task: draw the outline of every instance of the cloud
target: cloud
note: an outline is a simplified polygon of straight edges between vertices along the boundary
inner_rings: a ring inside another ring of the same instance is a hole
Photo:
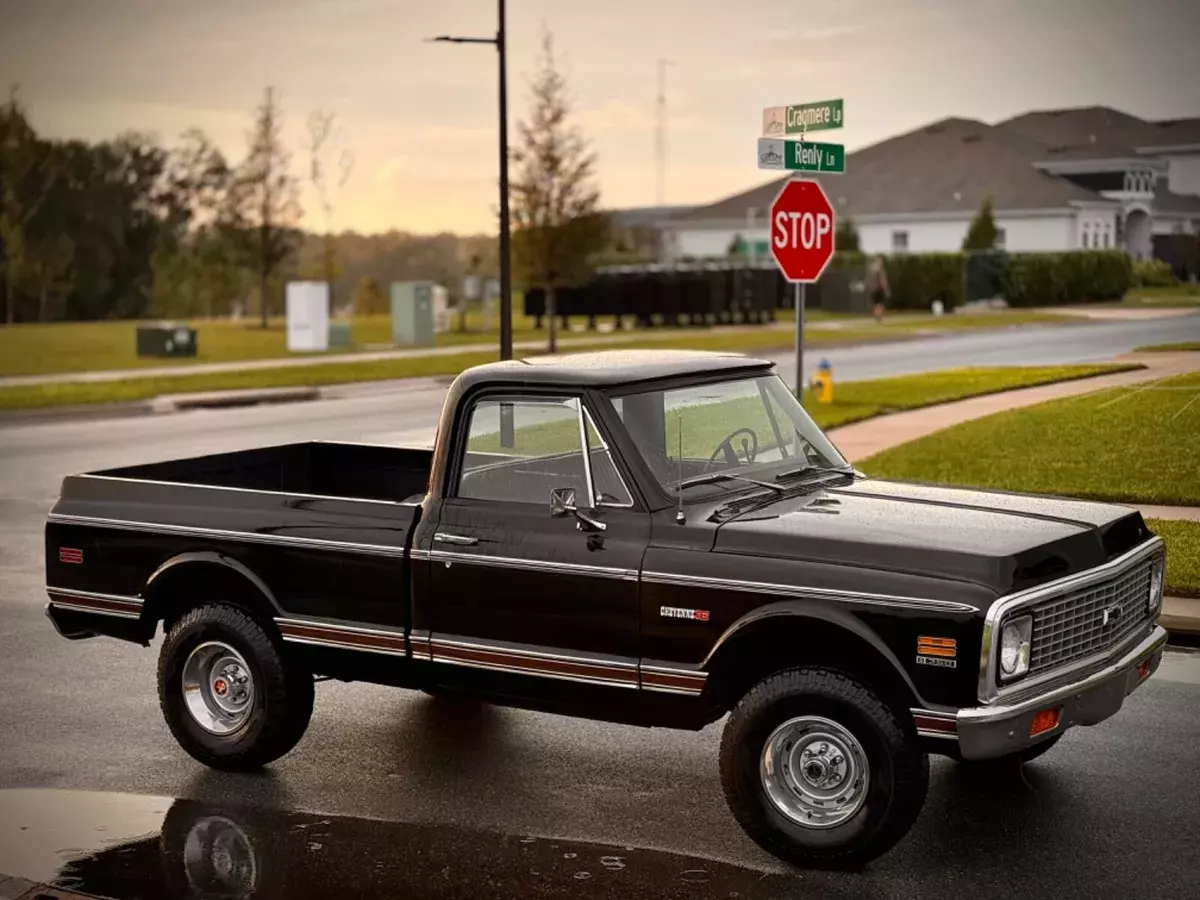
[[[851,35],[867,30],[868,26],[861,23],[859,24],[845,24],[806,28],[792,28],[776,29],[768,33],[769,40],[777,41],[799,41],[818,40]]]

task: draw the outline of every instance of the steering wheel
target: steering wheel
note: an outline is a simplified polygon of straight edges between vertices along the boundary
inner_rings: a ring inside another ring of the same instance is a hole
[[[736,467],[741,463],[733,442],[738,435],[748,435],[749,440],[743,439],[741,449],[746,458],[746,465],[754,462],[758,452],[759,444],[756,432],[749,428],[743,427],[733,431],[718,444],[705,466],[703,472],[707,472],[719,455],[724,454],[726,462],[730,467]]]

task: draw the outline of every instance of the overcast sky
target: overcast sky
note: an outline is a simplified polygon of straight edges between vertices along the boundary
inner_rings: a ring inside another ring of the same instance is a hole
[[[668,58],[668,203],[704,203],[766,180],[754,166],[762,106],[844,96],[848,125],[838,137],[852,149],[951,114],[994,121],[1029,109],[1104,104],[1147,118],[1200,116],[1200,0],[588,0],[509,0],[510,108],[515,117],[526,109],[527,83],[543,22],[552,32],[569,69],[579,122],[596,147],[604,202],[610,206],[651,205],[655,197],[654,128],[657,58]],[[18,82],[39,132],[58,137],[108,138],[126,129],[150,130],[169,143],[187,127],[202,127],[234,160],[241,158],[253,108],[267,83],[280,89],[298,174],[304,171],[304,120],[317,107],[336,110],[357,164],[337,208],[336,225],[368,232],[397,227],[417,232],[494,230],[496,171],[496,59],[491,47],[426,44],[421,38],[442,33],[490,36],[496,26],[493,0],[0,0],[0,83]]]

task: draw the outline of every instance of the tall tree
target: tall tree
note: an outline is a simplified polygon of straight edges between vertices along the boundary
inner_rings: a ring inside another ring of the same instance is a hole
[[[14,85],[10,89],[9,101],[0,110],[0,245],[4,266],[4,321],[10,325],[15,321],[18,292],[23,280],[30,275],[30,232],[49,192],[59,174],[48,144],[40,140],[29,123],[24,107],[19,98],[18,88]]]
[[[994,248],[998,235],[998,230],[994,219],[993,198],[990,192],[983,200],[980,207],[969,228],[962,245],[963,250],[974,250],[981,251],[990,250]]]
[[[323,245],[322,262],[323,279],[327,285],[332,306],[334,301],[335,284],[340,272],[338,264],[337,244],[332,225],[336,196],[348,181],[353,169],[354,157],[348,149],[341,147],[341,130],[337,125],[334,113],[318,109],[310,114],[308,121],[310,180],[321,207],[323,228],[322,241]]]
[[[551,32],[543,32],[542,49],[531,84],[532,106],[527,118],[518,124],[518,143],[512,157],[518,169],[511,183],[514,263],[518,276],[527,286],[540,286],[546,289],[546,314],[549,328],[548,345],[550,352],[556,351],[556,288],[579,281],[587,274],[589,257],[603,248],[607,238],[607,220],[599,211],[599,191],[595,182],[596,157],[577,126],[569,121],[572,111],[566,78],[557,65]]]
[[[272,281],[293,253],[299,241],[298,224],[302,212],[297,181],[290,171],[290,155],[283,140],[283,114],[274,88],[267,86],[262,104],[257,108],[254,127],[249,135],[249,153],[236,178],[234,204],[248,261],[256,270],[259,282],[261,325],[267,328],[269,311],[268,297]]]

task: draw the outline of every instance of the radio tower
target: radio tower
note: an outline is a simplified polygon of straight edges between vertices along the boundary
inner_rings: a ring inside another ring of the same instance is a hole
[[[655,139],[656,171],[656,207],[664,207],[666,200],[666,135],[667,117],[666,96],[666,68],[674,63],[660,57],[657,61],[657,87]]]

